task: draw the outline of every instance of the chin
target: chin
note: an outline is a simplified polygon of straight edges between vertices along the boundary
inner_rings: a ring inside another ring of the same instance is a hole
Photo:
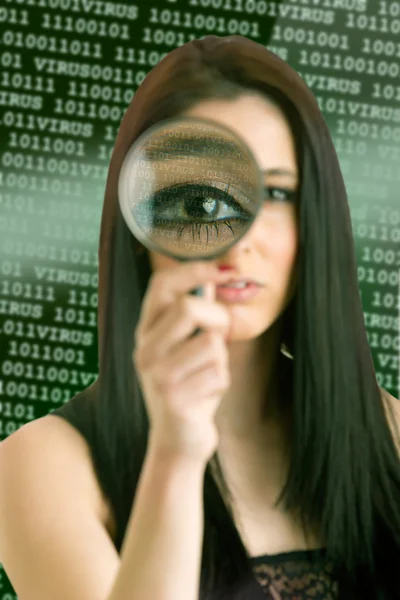
[[[252,340],[258,338],[269,330],[274,321],[273,320],[266,322],[257,322],[256,319],[252,320],[236,319],[232,316],[232,323],[227,342],[244,341]]]
[[[265,306],[263,311],[259,311],[249,310],[249,307],[236,305],[231,307],[231,327],[227,342],[246,341],[256,339],[268,331],[278,320],[283,311],[280,310],[275,311],[265,315]]]

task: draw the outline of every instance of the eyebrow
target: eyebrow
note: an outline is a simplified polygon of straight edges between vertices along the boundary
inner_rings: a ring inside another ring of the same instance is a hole
[[[158,160],[160,153],[168,153],[168,157],[185,156],[192,154],[204,157],[204,148],[208,146],[214,151],[218,150],[223,157],[224,152],[231,151],[237,152],[238,147],[236,143],[227,139],[215,138],[205,136],[201,139],[192,138],[191,136],[180,135],[178,141],[178,146],[170,146],[164,149],[163,142],[170,142],[171,140],[166,133],[165,136],[160,136],[156,145],[149,145],[145,150],[144,158],[148,160]]]
[[[281,168],[271,168],[273,169],[262,170],[263,174],[268,175],[288,175],[295,179],[297,178],[294,172],[293,171]]]
[[[169,157],[187,155],[187,150],[185,153],[182,149],[182,145],[187,144],[191,146],[191,150],[195,155],[204,156],[204,149],[205,145],[209,145],[214,150],[218,150],[222,155],[225,151],[230,150],[237,151],[237,146],[234,142],[219,138],[210,138],[206,136],[202,139],[194,139],[190,137],[183,136],[179,138],[179,143],[180,147],[168,147],[167,152]],[[146,148],[144,158],[148,160],[155,160],[159,159],[159,153],[163,151],[162,142],[165,141],[170,141],[166,135],[165,138],[160,138],[157,145],[153,146],[151,145]],[[297,180],[296,174],[290,170],[282,168],[273,168],[261,171],[265,175],[287,175]]]

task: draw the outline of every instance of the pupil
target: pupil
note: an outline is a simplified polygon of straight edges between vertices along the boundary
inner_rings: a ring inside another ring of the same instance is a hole
[[[213,217],[217,212],[217,202],[215,199],[207,197],[209,198],[190,199],[185,199],[185,203],[184,206],[187,213],[190,217],[195,218]]]

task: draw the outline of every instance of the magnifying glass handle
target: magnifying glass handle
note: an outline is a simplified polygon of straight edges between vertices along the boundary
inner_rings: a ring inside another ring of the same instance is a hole
[[[202,287],[201,286],[191,290],[190,293],[191,294],[195,296],[202,296],[204,295],[204,291]],[[202,330],[199,328],[197,328],[194,332],[191,337],[193,337],[199,334]]]

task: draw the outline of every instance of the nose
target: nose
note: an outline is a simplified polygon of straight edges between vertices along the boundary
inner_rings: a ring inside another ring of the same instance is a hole
[[[223,256],[224,259],[221,264],[225,264],[229,265],[233,263],[235,259],[242,255],[243,253],[248,254],[251,250],[252,240],[252,236],[251,231],[248,231],[243,237],[226,251]]]

